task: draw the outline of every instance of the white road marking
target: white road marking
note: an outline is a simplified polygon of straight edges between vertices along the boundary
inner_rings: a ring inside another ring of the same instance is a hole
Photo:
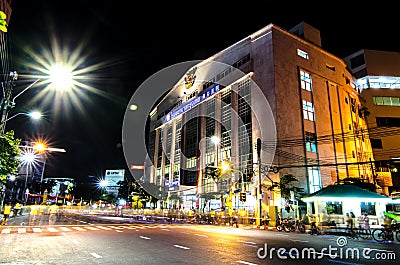
[[[194,234],[197,236],[202,237],[209,237],[206,235],[198,234]]]
[[[185,247],[180,245],[174,245],[174,247],[175,247],[188,250],[189,249],[191,249],[189,247]]]
[[[35,233],[38,232],[40,232],[38,233],[42,232],[41,228],[33,227],[32,229]]]
[[[294,242],[302,242],[306,243],[310,241],[304,240],[303,240],[289,239]]]
[[[235,262],[248,265],[257,265],[257,264],[244,261],[239,260]]]
[[[166,229],[160,229],[166,231],[170,231],[172,230]]]
[[[61,230],[66,231],[72,231],[72,230],[66,227],[60,227]]]
[[[89,226],[85,226],[84,228],[91,230],[100,230],[98,228]]]
[[[117,229],[115,229],[115,232],[119,232],[122,233],[124,231]]]
[[[18,228],[18,233],[26,233],[26,228]]]
[[[52,227],[48,227],[47,230],[50,232],[58,232],[58,230]]]
[[[151,239],[151,238],[143,236],[139,236],[140,238],[148,240]]]
[[[86,230],[80,227],[74,227],[72,228],[78,231],[86,231]]]
[[[102,229],[105,230],[113,230],[111,228],[102,226],[97,226],[97,227]]]
[[[98,255],[99,254],[92,252],[94,253],[90,253],[93,257],[98,258],[102,258],[102,256]]]
[[[1,233],[4,234],[8,234],[12,231],[10,230],[12,229],[7,228],[3,229]]]
[[[246,241],[248,242],[240,240],[237,242],[247,244],[251,244],[255,245],[258,243],[252,242]]]

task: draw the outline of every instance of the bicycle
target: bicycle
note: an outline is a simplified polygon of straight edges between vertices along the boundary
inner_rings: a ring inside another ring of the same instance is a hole
[[[322,234],[322,233],[320,228],[316,226],[316,222],[314,221],[312,222],[311,223],[310,235],[315,235],[313,234],[320,235]]]
[[[399,224],[394,224],[388,225],[384,224],[382,226],[384,227],[380,228],[376,228],[372,230],[372,237],[375,241],[380,242],[390,241],[394,241],[394,238],[396,238],[396,240],[400,242],[400,228]]]
[[[358,239],[358,236],[359,238],[357,231],[356,233],[356,229],[351,227],[347,227],[345,230],[345,234],[349,237],[354,239]]]

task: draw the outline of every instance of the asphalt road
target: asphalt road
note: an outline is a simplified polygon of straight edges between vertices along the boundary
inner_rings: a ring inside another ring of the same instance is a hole
[[[101,218],[97,217],[96,221],[84,215],[68,216],[69,221],[52,226],[47,225],[27,226],[15,226],[1,227],[0,239],[1,243],[0,254],[0,264],[120,264],[271,264],[330,264],[334,263],[349,264],[385,264],[398,262],[400,253],[400,243],[387,244],[374,242],[370,240],[354,240],[331,235],[319,236],[312,236],[308,234],[290,233],[223,226],[175,224],[151,224],[127,222],[125,219],[108,217]],[[315,256],[310,252],[315,249]],[[327,252],[331,248],[331,255]],[[343,240],[348,242],[343,245]]]

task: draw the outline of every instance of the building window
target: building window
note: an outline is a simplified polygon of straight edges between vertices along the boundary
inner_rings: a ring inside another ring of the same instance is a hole
[[[335,66],[327,65],[326,64],[326,68],[332,71],[335,71]]]
[[[380,97],[373,97],[373,103],[374,105],[383,106],[400,106],[400,97],[384,97],[378,96]]]
[[[400,127],[400,118],[384,117],[376,117],[377,128],[378,127]]]
[[[309,54],[306,52],[302,50],[298,49],[297,50],[297,55],[308,60],[309,58]]]
[[[197,158],[195,157],[191,157],[193,158],[188,158],[186,162],[186,168],[193,168],[197,166]]]
[[[357,109],[356,104],[357,106],[356,101],[356,100],[355,98],[351,98],[350,96],[350,103],[351,111],[354,113],[356,113]]]
[[[301,70],[300,71],[300,76],[301,84],[301,88],[306,90],[308,91],[312,91],[312,79],[310,74]]]
[[[304,119],[312,121],[314,121],[314,108],[312,103],[305,100],[303,100],[303,109]]]
[[[372,139],[371,137],[370,141],[371,143],[371,147],[375,149],[383,149],[382,140],[380,139]]]
[[[308,170],[309,181],[309,185],[310,193],[313,193],[321,189],[321,182],[320,173],[319,169],[316,167],[309,167]]]
[[[306,132],[306,151],[308,152],[312,152],[316,153],[317,152],[316,143],[316,137],[315,133]]]
[[[334,201],[328,201],[327,200],[326,205],[327,214],[343,214],[342,206],[342,202]]]
[[[364,54],[361,54],[351,59],[350,62],[351,68],[353,69],[357,67],[365,64],[365,61]]]
[[[361,202],[360,206],[361,210],[361,214],[364,215],[364,214],[371,215],[376,215],[375,202]]]

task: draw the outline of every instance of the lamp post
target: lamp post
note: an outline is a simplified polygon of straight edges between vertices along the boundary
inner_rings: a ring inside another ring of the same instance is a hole
[[[43,180],[45,167],[47,159],[47,155],[46,152],[66,152],[66,150],[62,148],[58,148],[48,147],[46,143],[40,142],[35,142],[34,145],[30,146],[31,145],[19,146],[20,147],[27,151],[25,151],[21,158],[22,164],[26,166],[26,175],[25,182],[24,191],[26,191],[28,187],[27,186],[29,173],[29,169],[33,167],[38,162],[37,160],[41,158],[43,159],[43,163],[42,167],[40,183],[40,189],[42,188],[42,184]]]
[[[33,118],[40,118],[41,115],[38,116],[38,112],[26,113],[18,113],[13,116],[9,118],[8,117],[9,111],[13,108],[15,107],[15,101],[18,97],[29,89],[37,83],[40,79],[40,78],[37,79],[16,95],[16,96],[12,97],[12,91],[14,84],[15,81],[17,80],[18,76],[17,72],[14,71],[10,73],[11,79],[11,81],[8,81],[6,86],[6,90],[3,91],[3,98],[1,102],[1,133],[4,134],[7,121],[8,121],[17,116],[22,114],[26,114],[32,117]]]
[[[1,129],[1,134],[3,135],[5,130],[5,126],[9,110],[10,109],[14,107],[13,101],[11,100],[12,96],[12,89],[14,85],[15,80],[17,80],[18,76],[18,75],[14,70],[12,73],[11,71],[6,81],[2,84],[3,86],[3,93],[1,102],[0,107],[0,118],[1,126],[0,131]]]
[[[4,135],[5,127],[6,123],[10,120],[16,117],[21,115],[25,115],[33,119],[34,120],[39,120],[42,116],[42,114],[40,112],[36,111],[31,111],[33,112],[21,112],[17,113],[10,117],[9,117],[3,121],[2,121],[1,125],[3,130],[2,132]]]
[[[4,134],[5,130],[6,123],[9,119],[7,117],[11,109],[15,107],[15,100],[28,90],[37,84],[42,85],[46,84],[58,90],[66,90],[69,85],[70,87],[74,80],[74,76],[71,72],[72,70],[66,67],[62,67],[59,65],[50,65],[47,70],[48,75],[44,76],[29,76],[36,78],[34,81],[16,95],[14,97],[12,96],[14,84],[18,77],[18,73],[15,71],[10,72],[9,76],[7,76],[7,80],[3,83],[3,93],[2,100],[0,106],[0,111],[1,133]]]
[[[21,165],[25,167],[25,180],[23,193],[25,194],[25,201],[24,201],[26,204],[27,200],[28,194],[26,193],[28,189],[28,182],[29,170],[35,162],[36,158],[37,158],[35,153],[31,151],[27,151],[23,153],[20,158],[21,162]]]
[[[219,151],[218,145],[219,147],[220,141],[221,141],[219,137],[214,135],[214,136],[211,137],[211,140],[214,144],[215,145],[216,157],[215,162],[216,160],[216,165],[218,165],[219,161],[218,155]]]

